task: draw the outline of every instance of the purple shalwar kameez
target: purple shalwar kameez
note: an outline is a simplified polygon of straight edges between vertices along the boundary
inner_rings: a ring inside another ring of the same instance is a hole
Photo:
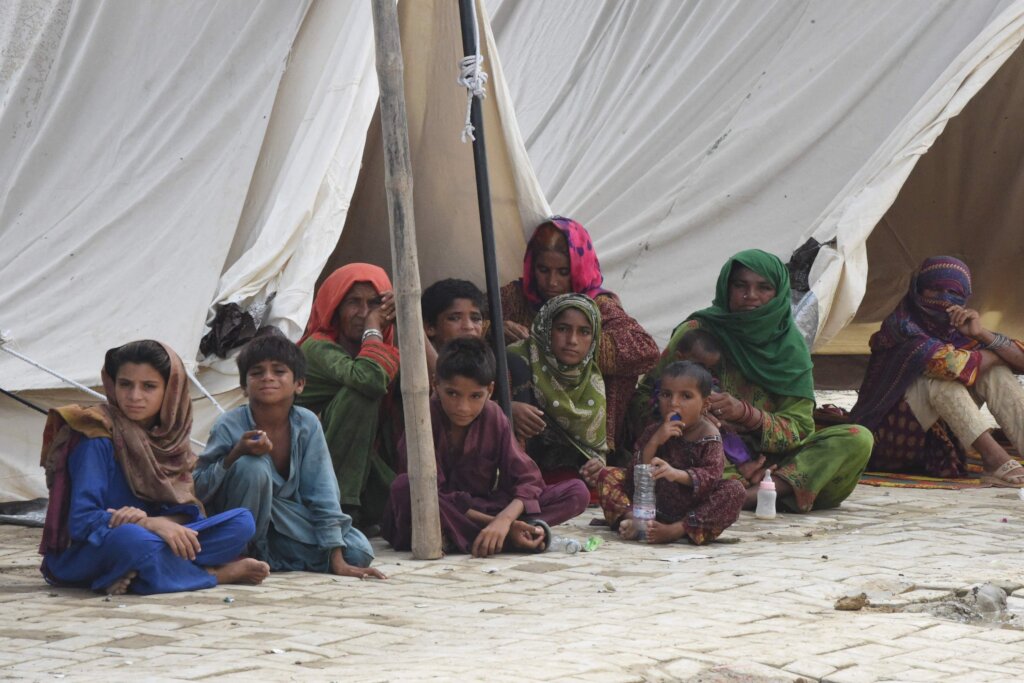
[[[476,537],[485,526],[468,518],[467,512],[473,510],[489,515],[497,515],[515,499],[523,501],[525,520],[540,519],[553,526],[581,514],[589,504],[589,493],[585,484],[577,479],[549,486],[545,484],[538,467],[518,445],[508,419],[494,401],[488,401],[481,413],[468,428],[462,451],[457,453],[449,441],[450,422],[444,412],[437,396],[431,399],[432,432],[436,456],[441,528],[450,548],[469,553]],[[408,474],[401,474],[392,483],[390,498],[382,523],[382,534],[396,550],[410,550],[412,533],[411,507]],[[404,437],[399,445],[400,459],[405,460],[406,447]]]

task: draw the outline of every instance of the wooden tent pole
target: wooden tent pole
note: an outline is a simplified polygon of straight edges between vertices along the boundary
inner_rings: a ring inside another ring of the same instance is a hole
[[[385,183],[390,224],[392,261],[394,271],[397,320],[401,361],[401,377],[412,510],[412,551],[415,559],[437,559],[442,557],[442,548],[436,477],[436,467],[429,406],[429,383],[420,302],[420,286],[413,205],[413,177],[410,157],[404,89],[403,63],[396,0],[372,0],[377,70],[380,92],[380,111],[384,149]]]

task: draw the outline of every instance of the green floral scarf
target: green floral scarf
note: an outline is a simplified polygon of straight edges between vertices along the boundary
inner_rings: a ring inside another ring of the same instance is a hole
[[[595,359],[595,355],[600,337],[600,313],[595,303],[583,294],[566,294],[551,298],[545,303],[534,319],[530,338],[510,345],[507,352],[524,359],[530,366],[534,394],[549,423],[563,432],[585,457],[605,459],[608,448],[606,438],[606,402],[604,381]],[[564,365],[557,360],[551,349],[551,334],[554,320],[568,308],[576,308],[585,315],[594,330],[591,345],[583,360],[575,365]]]

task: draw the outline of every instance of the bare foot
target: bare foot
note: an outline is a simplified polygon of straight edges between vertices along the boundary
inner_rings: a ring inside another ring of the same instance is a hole
[[[538,552],[544,549],[545,536],[543,528],[538,526],[533,526],[521,520],[515,520],[512,525],[506,538],[506,548],[519,552]]]
[[[265,562],[250,558],[243,558],[218,567],[206,569],[217,579],[218,584],[241,584],[258,585],[270,574],[269,565]]]
[[[654,544],[661,544],[670,543],[680,539],[685,535],[685,530],[682,522],[667,524],[660,523],[656,521],[652,521],[648,523],[646,538],[647,543]]]
[[[754,485],[746,488],[744,501],[742,507],[743,510],[755,510],[757,503],[757,497],[759,485]]]
[[[635,540],[639,535],[639,529],[637,523],[631,518],[626,518],[620,521],[618,529],[618,533],[623,540]]]
[[[133,570],[129,572],[109,585],[104,591],[109,595],[122,595],[127,593],[131,583],[137,575],[137,572]]]
[[[760,477],[763,477],[763,469],[766,459],[764,455],[760,455],[756,460],[750,460],[736,465],[737,470],[743,478],[752,482],[754,476],[761,472]]]

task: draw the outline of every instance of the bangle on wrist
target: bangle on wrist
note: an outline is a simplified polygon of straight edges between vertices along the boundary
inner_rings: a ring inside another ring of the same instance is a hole
[[[761,415],[761,411],[753,407],[750,403],[743,401],[744,413],[740,421],[741,426],[748,431],[751,431],[760,426],[762,416]]]
[[[1011,344],[1010,338],[1005,335],[995,332],[997,333],[993,333],[993,340],[983,347],[984,349],[993,351],[1007,347]]]
[[[381,341],[383,341],[383,334],[381,330],[377,328],[368,328],[363,331],[361,339],[362,342],[366,342],[369,337],[373,336],[377,337]]]

